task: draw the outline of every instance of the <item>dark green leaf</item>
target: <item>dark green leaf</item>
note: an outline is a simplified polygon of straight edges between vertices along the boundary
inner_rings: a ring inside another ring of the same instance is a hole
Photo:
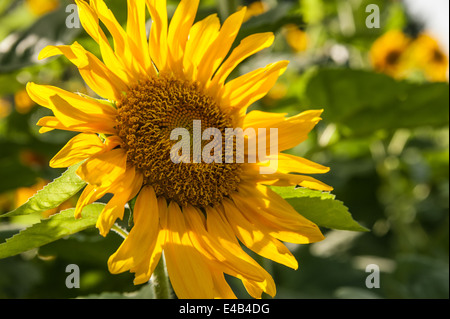
[[[397,81],[386,75],[366,71],[347,69],[320,69],[310,80],[305,91],[307,103],[310,107],[325,108],[324,119],[337,124],[347,135],[358,136],[370,134],[379,130],[402,128],[413,128],[425,126],[443,126],[449,124],[449,88],[448,83],[413,83],[405,81]]]
[[[11,212],[1,215],[0,217],[9,217],[13,216],[24,215],[41,212],[58,207],[61,204],[73,196],[85,186],[86,184],[76,173],[77,168],[82,164],[80,163],[71,167],[59,177],[39,191],[24,204]]]
[[[99,215],[105,205],[97,203],[86,206],[83,210],[81,219],[74,219],[74,208],[63,211],[39,222],[22,231],[16,235],[6,240],[5,243],[0,244],[0,259],[16,255],[23,252],[39,247],[65,237],[95,226]]]
[[[356,231],[369,231],[368,229],[360,225],[353,219],[346,206],[340,201],[335,199],[335,196],[329,193],[302,188],[282,187],[271,187],[271,189],[277,193],[289,203],[303,216],[320,226],[333,229]]]

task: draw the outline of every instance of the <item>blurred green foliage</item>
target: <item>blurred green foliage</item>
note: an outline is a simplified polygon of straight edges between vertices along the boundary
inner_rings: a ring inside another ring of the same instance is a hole
[[[415,37],[422,26],[411,18],[400,1],[376,0],[348,1],[300,0],[296,1],[267,0],[265,13],[253,17],[244,24],[239,39],[251,33],[271,31],[277,33],[274,46],[247,60],[240,69],[242,73],[273,61],[287,59],[291,61],[290,67],[267,97],[255,104],[254,109],[295,114],[303,110],[324,108],[323,119],[305,142],[289,151],[330,167],[330,173],[317,177],[335,188],[333,194],[342,201],[356,220],[371,231],[361,232],[322,229],[327,239],[317,244],[290,247],[299,261],[299,270],[295,271],[268,261],[261,261],[274,277],[278,289],[277,298],[449,298],[449,292],[449,179],[449,83],[432,83],[419,76],[400,80],[373,71],[369,59],[370,46],[381,35],[391,29],[401,29]],[[65,27],[66,7],[71,1],[61,0],[58,8],[41,16],[33,14],[24,1],[1,0],[0,9],[0,214],[13,210],[18,204],[14,201],[20,189],[33,186],[39,179],[50,181],[61,175],[62,171],[49,168],[48,162],[73,134],[59,131],[39,135],[35,122],[50,111],[19,98],[28,81],[59,86],[70,91],[90,92],[81,79],[75,67],[63,58],[38,62],[36,56],[46,44],[68,44],[76,40],[94,53],[98,53],[98,48],[82,29]],[[146,288],[132,286],[132,274],[110,275],[105,262],[123,240],[113,232],[104,239],[94,230],[87,230],[19,255],[0,260],[0,298],[70,298],[82,296],[110,298],[129,297],[131,292],[140,290],[137,297],[147,296]],[[13,217],[0,220],[0,244],[37,219],[30,216],[26,218]],[[307,49],[299,53],[288,45],[286,24],[294,24],[308,36]],[[68,289],[65,285],[67,264],[78,264],[81,271],[81,289]],[[366,4],[378,4],[381,14],[381,29],[366,28]],[[367,289],[365,267],[376,263],[381,269],[380,288]],[[126,23],[126,8],[122,0],[109,0],[108,4],[121,23]],[[220,0],[201,1],[198,19],[218,10]],[[248,297],[241,285],[230,277],[230,281],[239,297]],[[169,13],[173,12],[177,1],[169,1]],[[235,1],[239,4],[249,5],[251,1]]]

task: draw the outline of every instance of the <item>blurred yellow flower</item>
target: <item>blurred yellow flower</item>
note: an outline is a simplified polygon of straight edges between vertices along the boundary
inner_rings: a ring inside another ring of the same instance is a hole
[[[284,34],[287,42],[290,47],[296,52],[302,52],[306,50],[308,46],[309,40],[308,34],[304,31],[300,29],[294,24],[289,24],[284,27]]]
[[[244,22],[248,21],[249,20],[253,17],[260,15],[264,13],[268,10],[268,7],[264,2],[260,1],[254,1],[256,2],[252,2],[247,8],[246,14],[245,14],[244,18]],[[239,10],[243,7],[240,7]]]
[[[425,33],[420,34],[416,39],[412,39],[399,30],[389,31],[383,35],[374,42],[370,51],[370,55],[372,66],[376,71],[385,73],[395,78],[400,79],[409,77],[413,75],[422,73],[425,78],[430,81],[447,81],[447,75],[449,64],[448,58],[439,45],[438,41],[430,35]]]
[[[8,100],[1,98],[0,99],[0,119],[7,117],[11,112],[11,104]]]
[[[268,93],[266,97],[264,98],[264,102],[268,105],[273,105],[276,101],[280,100],[285,97],[288,91],[288,88],[286,84],[279,82],[278,81]]]
[[[40,16],[52,11],[58,8],[60,4],[60,0],[26,0],[26,5],[33,14],[37,16]]]
[[[17,112],[24,114],[28,113],[35,104],[31,99],[25,89],[24,89],[15,93],[14,97],[14,101],[15,107]]]
[[[418,36],[411,45],[411,56],[415,63],[416,67],[423,71],[426,78],[431,81],[447,81],[447,75],[449,64],[449,60],[448,58],[441,48],[437,40],[430,35],[425,33]]]
[[[385,73],[393,77],[398,78],[402,77],[407,67],[407,62],[405,58],[405,52],[407,52],[411,39],[402,32],[398,30],[393,30],[387,32],[377,39],[373,44],[370,51],[370,57],[373,68],[377,71]]]
[[[34,151],[29,149],[26,149],[19,152],[19,159],[21,163],[28,167],[33,167],[38,169],[42,169],[43,167],[47,165],[47,160],[43,155],[39,154]]]
[[[0,193],[0,214],[7,212],[13,209],[12,206],[13,198],[13,194],[10,192]]]

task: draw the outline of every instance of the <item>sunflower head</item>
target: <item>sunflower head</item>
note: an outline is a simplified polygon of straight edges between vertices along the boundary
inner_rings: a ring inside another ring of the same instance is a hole
[[[309,37],[307,33],[299,28],[294,24],[289,24],[284,27],[284,32],[286,40],[288,44],[292,49],[295,52],[301,52],[305,51],[308,47],[309,41]]]
[[[437,40],[429,34],[423,33],[416,38],[412,44],[411,53],[412,56],[418,69],[422,70],[426,78],[431,81],[447,81],[447,74],[449,65],[449,61],[447,56],[440,46]]]
[[[248,5],[244,19],[244,23],[245,22],[256,16],[258,16],[268,11],[268,7],[266,3],[262,1],[254,1]]]
[[[118,110],[117,121],[118,136],[122,139],[121,147],[126,151],[128,162],[141,171],[144,177],[144,185],[151,185],[158,196],[163,196],[184,206],[190,204],[201,207],[220,203],[224,197],[235,191],[240,180],[240,163],[225,164],[224,153],[219,163],[205,163],[202,159],[192,164],[190,155],[185,162],[178,163],[174,162],[171,156],[171,150],[177,142],[171,138],[173,131],[179,128],[187,129],[193,139],[189,146],[197,144],[203,149],[210,141],[194,135],[194,123],[199,120],[201,125],[207,128],[218,128],[224,137],[226,128],[233,127],[233,122],[229,114],[221,108],[215,100],[203,92],[201,86],[197,83],[183,79],[179,79],[172,75],[160,75],[142,82],[131,88],[117,105]]]
[[[404,73],[406,66],[405,51],[406,53],[411,40],[402,32],[398,30],[393,30],[387,32],[384,34],[374,42],[370,50],[370,59],[373,67],[376,71],[385,73],[394,77],[401,77]]]
[[[80,132],[50,161],[51,167],[65,167],[82,162],[76,173],[88,183],[77,202],[75,217],[80,218],[84,207],[109,193],[114,195],[105,206],[97,222],[100,233],[106,235],[116,220],[123,217],[125,204],[135,198],[133,229],[107,263],[112,274],[127,271],[135,272],[135,284],[148,282],[160,258],[164,256],[173,289],[179,298],[230,298],[235,296],[225,280],[224,273],[240,279],[251,296],[259,298],[263,291],[273,296],[276,290],[272,277],[242,249],[241,243],[259,255],[296,269],[297,261],[282,242],[309,243],[322,240],[323,236],[316,225],[299,214],[267,185],[286,186],[300,186],[329,191],[330,187],[305,174],[326,173],[329,169],[306,159],[282,153],[307,139],[308,134],[319,121],[322,110],[307,111],[291,117],[259,111],[249,111],[249,107],[267,94],[287,67],[288,61],[275,62],[233,79],[227,79],[241,62],[272,44],[274,37],[271,32],[247,36],[230,52],[246,14],[246,7],[240,10],[221,23],[215,14],[195,22],[199,0],[181,0],[169,24],[165,0],[128,0],[128,19],[126,29],[122,28],[103,0],[76,1],[84,30],[99,44],[102,60],[77,44],[46,47],[40,54],[40,59],[63,54],[75,65],[86,83],[98,96],[94,97],[68,92],[53,86],[28,83],[27,90],[30,96],[37,103],[52,110],[55,115],[42,118],[38,123],[43,133],[56,129]],[[175,131],[187,135],[186,153],[180,162],[173,161],[172,152],[178,142]],[[271,174],[261,174],[271,161],[266,159],[277,159],[276,171]],[[219,150],[228,144],[232,146],[231,157],[243,161],[231,161]],[[221,139],[216,137],[241,130],[246,134]],[[146,8],[152,20],[150,34],[146,33]],[[238,145],[258,145],[257,152],[249,147],[241,147],[242,153],[238,153]],[[114,38],[111,46],[106,31]],[[214,161],[204,160],[214,156]]]

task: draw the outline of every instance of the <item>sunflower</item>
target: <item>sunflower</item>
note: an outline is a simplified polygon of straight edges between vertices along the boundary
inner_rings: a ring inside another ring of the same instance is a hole
[[[244,22],[248,21],[249,20],[254,17],[258,16],[268,11],[268,5],[261,1],[255,1],[251,3],[250,3],[247,8],[246,13],[244,17]]]
[[[411,45],[411,54],[415,63],[415,67],[423,71],[426,78],[431,81],[447,81],[447,75],[449,64],[448,57],[441,48],[437,40],[432,35],[425,33],[421,33],[414,41]]]
[[[309,42],[309,38],[307,33],[299,28],[294,24],[289,24],[285,26],[284,27],[284,33],[286,40],[288,44],[291,48],[296,53],[305,51],[308,47]]]
[[[263,292],[273,296],[277,292],[271,275],[243,250],[241,243],[259,255],[294,269],[298,267],[296,259],[282,242],[304,244],[323,240],[323,235],[316,225],[299,214],[268,186],[299,186],[328,191],[332,188],[305,174],[326,173],[328,168],[299,157],[278,152],[277,171],[272,174],[261,174],[260,167],[267,167],[267,160],[248,163],[201,162],[175,164],[171,159],[170,151],[176,141],[169,139],[173,128],[185,128],[191,132],[194,120],[201,120],[202,127],[214,127],[222,132],[227,128],[265,128],[278,128],[278,151],[291,148],[302,142],[320,119],[321,110],[306,111],[295,116],[247,110],[252,103],[264,97],[287,67],[288,61],[276,62],[226,82],[232,71],[245,59],[272,44],[274,37],[272,33],[253,34],[245,38],[229,53],[245,16],[246,8],[236,11],[221,24],[216,14],[194,23],[200,0],[181,0],[169,24],[165,0],[129,0],[127,25],[125,31],[102,0],[91,0],[89,4],[83,1],[77,1],[81,23],[86,31],[99,45],[103,62],[78,44],[45,47],[40,54],[41,59],[63,54],[75,65],[86,83],[99,97],[71,93],[56,87],[29,83],[27,89],[30,96],[37,103],[52,110],[55,115],[40,118],[41,134],[55,129],[79,132],[50,162],[51,167],[67,167],[83,161],[76,173],[87,183],[77,203],[74,217],[81,218],[82,208],[109,193],[113,195],[98,218],[97,227],[101,235],[106,236],[117,219],[123,218],[125,204],[135,198],[132,229],[118,249],[108,260],[110,273],[135,272],[134,284],[142,284],[149,280],[160,259],[164,256],[171,285],[178,298],[235,298],[223,274],[240,278],[251,297],[260,298]],[[146,6],[152,19],[150,34],[146,34]],[[100,20],[113,38],[111,47]]]
[[[25,3],[28,8],[33,14],[37,16],[41,16],[52,11],[56,10],[60,5],[60,0],[26,0]]]
[[[402,77],[407,66],[407,59],[405,58],[405,54],[408,50],[411,40],[409,37],[399,30],[392,30],[385,33],[374,42],[370,50],[370,58],[373,68],[378,72],[382,72],[396,78]]]

